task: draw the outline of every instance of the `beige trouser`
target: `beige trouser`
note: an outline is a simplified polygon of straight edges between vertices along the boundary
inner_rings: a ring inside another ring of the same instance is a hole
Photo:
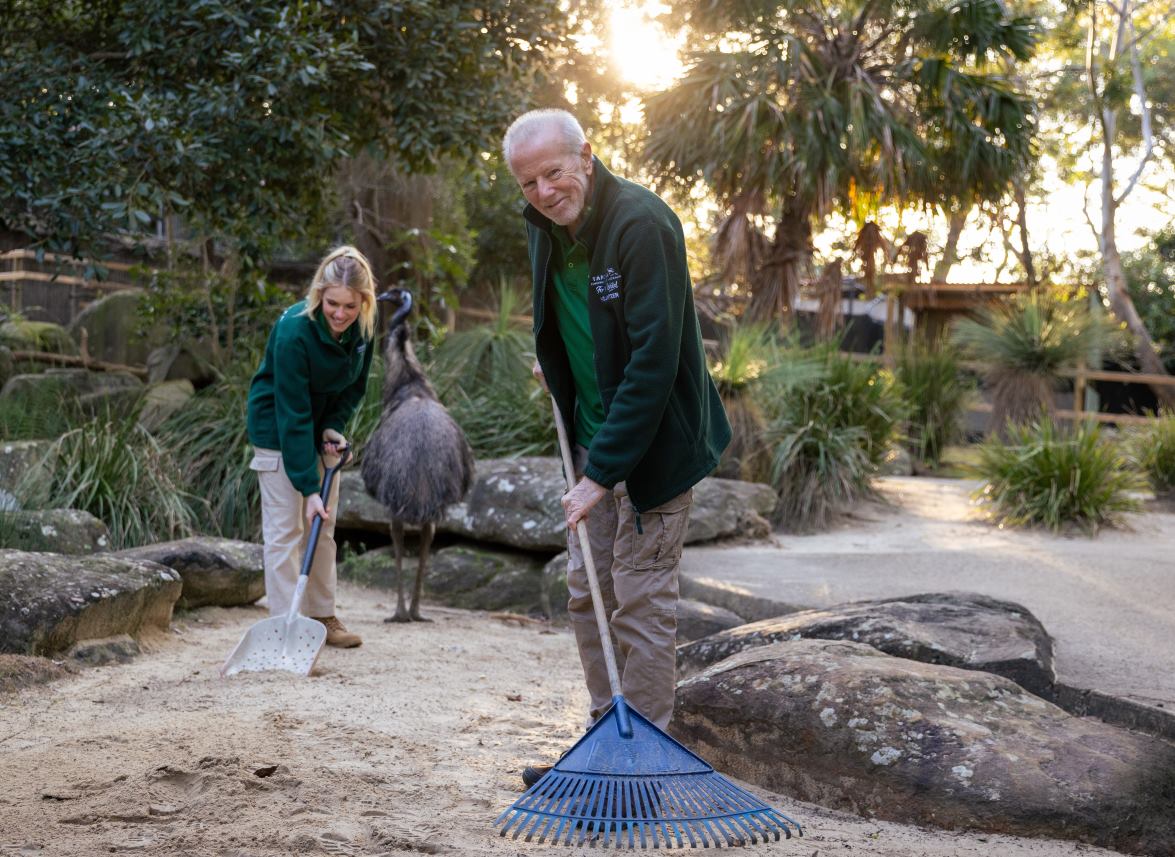
[[[678,571],[692,497],[692,489],[640,515],[642,533],[636,532],[634,510],[623,481],[590,510],[586,526],[614,645],[622,692],[627,702],[660,728],[666,728],[673,714],[675,685],[677,604],[679,592]],[[597,719],[610,704],[612,697],[578,537],[569,532],[568,607],[591,700],[590,716]],[[576,475],[581,475],[587,451],[577,445],[575,452]]]
[[[291,483],[285,471],[280,451],[254,447],[254,457],[249,467],[257,473],[260,485],[263,523],[265,586],[270,615],[283,615],[289,612],[309,534],[305,521],[304,497]],[[326,505],[331,516],[321,529],[300,613],[312,617],[327,617],[335,615],[336,545],[333,537],[340,482],[336,477],[331,488],[331,495]],[[320,462],[319,473],[324,472]]]

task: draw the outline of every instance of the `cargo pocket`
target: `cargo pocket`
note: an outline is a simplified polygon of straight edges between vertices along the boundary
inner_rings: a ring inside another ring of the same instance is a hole
[[[278,471],[281,467],[281,451],[264,449],[255,447],[254,450],[254,456],[249,465],[249,469],[260,472],[273,472]]]
[[[633,569],[643,571],[673,567],[680,561],[685,532],[688,525],[689,511],[692,500],[692,489],[657,507],[640,513],[643,533],[636,533],[633,527]]]

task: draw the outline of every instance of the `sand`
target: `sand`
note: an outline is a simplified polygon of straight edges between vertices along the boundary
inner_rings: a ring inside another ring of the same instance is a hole
[[[570,633],[453,609],[430,608],[434,624],[385,625],[386,593],[343,587],[338,612],[366,639],[362,649],[325,651],[312,677],[250,673],[222,681],[216,669],[247,626],[266,615],[260,608],[208,609],[178,615],[171,633],[146,642],[146,652],[130,664],[92,668],[45,685],[0,695],[0,854],[75,857],[125,852],[196,857],[256,857],[260,855],[390,855],[411,854],[508,855],[576,852],[500,839],[492,821],[522,791],[518,772],[527,763],[551,759],[575,741],[587,702]],[[806,825],[806,837],[757,847],[753,853],[780,855],[1000,855],[1004,857],[1114,853],[1068,842],[942,831],[871,821],[751,788]]]

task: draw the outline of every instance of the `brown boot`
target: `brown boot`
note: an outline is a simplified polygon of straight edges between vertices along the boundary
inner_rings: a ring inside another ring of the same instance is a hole
[[[335,616],[327,617],[311,617],[322,624],[327,628],[326,644],[332,646],[343,648],[350,648],[362,645],[362,639],[358,634],[348,631],[341,621]]]

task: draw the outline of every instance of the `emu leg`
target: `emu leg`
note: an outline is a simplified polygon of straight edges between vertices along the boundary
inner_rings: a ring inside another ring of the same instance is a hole
[[[435,525],[431,523],[421,526],[421,546],[412,602],[408,617],[413,621],[424,622],[433,621],[422,616],[419,611],[424,579],[426,573],[431,543],[435,530]]]
[[[397,579],[397,607],[394,615],[383,621],[400,623],[412,621],[407,609],[405,601],[403,580],[404,576],[403,569],[403,540],[404,532],[402,523],[396,521],[391,524],[391,529],[395,552]]]

